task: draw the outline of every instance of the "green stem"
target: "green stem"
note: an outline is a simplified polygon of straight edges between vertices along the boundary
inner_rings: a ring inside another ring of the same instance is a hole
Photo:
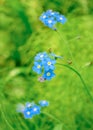
[[[86,92],[90,98],[93,103],[93,98],[89,90],[88,89],[88,88],[84,80],[79,72],[75,69],[68,65],[64,64],[57,63],[57,65],[63,66],[71,70],[77,74],[81,81],[85,89],[83,89],[87,91]]]
[[[14,130],[10,123],[9,122],[6,118],[4,112],[3,113],[3,109],[0,104],[0,108],[3,118],[8,126],[9,126],[11,130]]]
[[[52,115],[48,113],[44,112],[41,113],[45,115],[46,115],[54,120],[55,120],[59,123],[61,123],[63,122]]]
[[[66,130],[67,130],[69,129],[65,126],[67,125],[64,125],[64,122],[60,120],[54,116],[48,113],[44,112],[41,113],[47,116],[56,121],[60,124],[63,124],[63,126],[64,126]]]
[[[69,43],[64,39],[63,34],[62,36],[58,30],[56,30],[57,33],[60,39],[60,42],[62,40],[65,44],[67,47],[68,52],[71,57],[72,60],[75,67],[76,69],[77,67],[75,63],[75,60],[71,51]]]
[[[4,108],[5,108],[3,102],[4,97],[5,98],[3,94],[3,92],[0,96],[0,97],[2,100],[0,103],[0,109],[2,117],[7,125],[10,129],[10,130],[14,130],[14,129],[11,124],[9,120],[7,119]]]

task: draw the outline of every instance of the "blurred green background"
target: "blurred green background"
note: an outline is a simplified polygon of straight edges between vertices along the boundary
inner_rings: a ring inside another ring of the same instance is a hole
[[[55,54],[60,55],[64,57],[64,59],[59,59],[58,62],[61,63],[68,64],[71,59],[64,41],[60,41],[58,34],[54,31],[46,27],[39,21],[39,17],[43,11],[50,9],[57,11],[63,14],[67,17],[67,21],[65,25],[58,24],[57,27],[60,33],[64,38],[69,43],[71,51],[74,57],[74,60],[70,66],[74,66],[74,62],[76,65],[78,70],[82,75],[89,89],[92,96],[93,96],[93,0],[45,0],[0,0],[0,130],[62,130],[93,130],[93,104],[84,90],[83,86],[80,80],[77,75],[68,69],[62,66],[62,67],[56,65],[56,77],[50,81],[46,81],[42,83],[38,82],[38,77],[32,70],[33,63],[35,55],[39,52],[48,51],[49,48],[51,48]],[[51,114],[61,121],[63,127],[61,129],[59,123],[55,120],[45,114],[41,114],[37,116],[32,119],[26,119],[20,114],[16,112],[16,105],[19,103],[23,103],[35,101],[36,103],[40,100],[48,100],[50,103],[49,107],[45,108],[43,111]]]

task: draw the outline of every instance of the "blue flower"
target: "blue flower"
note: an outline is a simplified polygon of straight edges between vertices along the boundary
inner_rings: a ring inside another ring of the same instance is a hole
[[[50,28],[54,28],[54,24],[55,25],[57,21],[55,20],[53,19],[55,18],[47,18],[44,22],[44,24]]]
[[[25,108],[24,113],[23,111],[24,117],[25,118],[32,118],[33,117],[33,113],[32,109]]]
[[[30,108],[33,106],[34,106],[34,102],[27,102],[25,106],[25,107],[29,109]]]
[[[41,110],[40,106],[36,105],[35,104],[32,108],[32,111],[33,115],[37,115],[40,114],[40,110]]]
[[[40,62],[34,62],[34,65],[32,69],[34,69],[32,70],[39,74],[42,72],[42,63]]]
[[[50,69],[53,70],[55,69],[54,65],[56,62],[56,60],[53,60],[49,58],[45,58],[47,59],[42,62],[42,63],[44,66],[44,68],[46,71]]]
[[[43,23],[47,17],[46,13],[44,13],[40,16],[39,20],[40,19]]]
[[[39,105],[37,105],[33,102],[29,103],[31,102],[27,102],[25,105],[25,106],[21,104],[19,104],[18,103],[17,108],[20,108],[21,105],[22,109],[17,109],[22,111],[16,111],[21,113],[25,116],[23,117],[27,119],[34,117],[35,115],[39,115],[41,112],[41,107],[44,107],[49,105],[49,102],[45,101],[46,100],[41,100],[40,102],[39,100]]]
[[[53,12],[52,10],[47,10],[45,13],[48,18],[49,15],[50,17]]]
[[[40,112],[40,106],[39,106],[35,104],[34,103],[31,107],[29,103],[27,103],[25,108],[23,112],[25,118],[31,118],[36,115],[40,114],[41,110]]]
[[[40,53],[39,53],[35,56],[34,61],[35,59],[34,64],[34,65],[32,69],[34,70],[32,71],[34,71],[38,74],[39,74],[43,73],[43,77],[41,74],[40,77],[39,76],[38,81],[43,82],[46,80],[48,80],[53,79],[51,78],[55,76],[55,75],[53,71],[55,68],[56,59],[59,58],[63,58],[60,56],[58,56],[53,53],[50,53],[42,52]],[[47,74],[48,71],[49,71],[51,72]]]
[[[45,12],[43,12],[39,18],[42,22],[43,22],[50,17],[51,17],[52,12],[53,14],[52,10],[48,10]]]
[[[50,105],[48,104],[50,103],[45,100],[40,100],[42,101],[39,101],[40,106],[43,107]]]
[[[43,77],[44,78],[47,80],[51,80],[55,75],[56,74],[52,71],[54,70],[49,69],[49,70],[44,72]]]
[[[38,53],[35,57],[35,61],[43,60],[43,59],[47,57],[47,53],[45,52],[40,52],[42,53]]]
[[[63,24],[67,21],[66,17],[63,15],[58,15],[57,18],[57,22],[59,22]]]
[[[51,28],[55,30],[57,29],[53,27],[55,26],[54,25],[58,22],[62,23],[63,25],[66,21],[66,20],[65,16],[64,16],[60,14],[58,13],[60,12],[53,12],[52,10],[48,10],[42,14],[39,19],[47,26],[50,28]]]

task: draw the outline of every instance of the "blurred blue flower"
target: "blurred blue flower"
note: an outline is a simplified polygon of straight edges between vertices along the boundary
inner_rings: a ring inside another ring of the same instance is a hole
[[[42,100],[40,101],[39,102],[39,103],[41,107],[45,107],[49,105],[49,102],[45,101],[47,100]]]
[[[52,15],[50,14],[53,13],[52,10],[48,10],[45,12],[43,13],[46,14],[47,17]]]
[[[46,13],[44,13],[38,18],[43,22],[44,22],[47,17]]]
[[[53,19],[55,18],[47,18],[46,20],[45,18],[44,24],[50,28],[54,28],[54,24],[55,25],[57,21],[55,20]]]
[[[53,12],[51,13],[51,17],[52,17],[56,20],[58,19],[56,18],[60,15],[59,12]]]
[[[34,62],[34,65],[32,69],[34,70],[32,71],[34,71],[38,74],[40,74],[42,71],[42,63],[40,62]]]
[[[31,108],[30,109],[26,108],[25,109],[23,113],[25,119],[26,118],[32,118],[33,116],[33,112]]]
[[[40,114],[40,108],[41,110],[40,106],[39,106],[35,104],[31,105],[33,106],[28,106],[31,104],[27,103],[23,112],[24,117],[27,118],[31,118],[36,115]]]
[[[36,105],[35,104],[32,108],[32,112],[34,116],[35,115],[40,114],[40,110],[41,110],[40,106]]]
[[[25,104],[25,106],[21,104],[19,104],[17,105],[17,108],[20,108],[20,105],[22,109],[17,109],[21,111],[16,111],[22,113],[24,115],[24,118],[28,119],[27,118],[31,118],[34,117],[35,115],[39,115],[41,113],[41,107],[48,106],[50,104],[46,101],[44,100],[39,101],[39,105],[37,105],[33,102],[30,103],[30,102],[28,102]],[[23,106],[24,106],[24,107]],[[23,109],[24,108],[24,109]]]
[[[43,60],[43,59],[47,57],[47,53],[45,52],[40,52],[42,53],[38,53],[35,57],[35,61]]]
[[[42,52],[40,53],[39,53],[35,56],[34,61],[34,65],[32,69],[34,70],[32,71],[34,71],[38,74],[39,74],[43,73],[43,77],[41,74],[40,77],[39,76],[38,81],[43,82],[46,80],[48,80],[53,79],[51,78],[55,76],[55,75],[53,71],[55,69],[56,59],[59,58],[63,58],[60,56],[58,56],[51,52],[51,53]],[[51,71],[48,73],[46,72]]]
[[[57,18],[57,22],[59,22],[63,24],[67,21],[66,17],[63,15],[58,15]]]
[[[42,22],[46,22],[44,21],[49,18],[51,16],[52,10],[48,10],[45,12],[43,12],[39,18]]]
[[[47,26],[50,28],[54,29],[55,31],[55,27],[54,27],[57,22],[59,22],[63,24],[67,21],[66,20],[65,16],[60,14],[59,12],[55,12],[51,10],[48,10],[42,14],[41,15],[39,18],[40,20],[41,21]]]
[[[42,63],[44,66],[45,71],[50,70],[48,69],[54,70],[55,69],[54,65],[56,62],[56,60],[53,60],[49,58],[46,58]]]
[[[34,106],[34,102],[27,102],[25,106],[25,107],[29,109],[30,108],[33,106]]]
[[[47,80],[51,80],[55,75],[56,74],[52,71],[54,70],[49,69],[49,70],[44,72],[43,77],[44,78]]]

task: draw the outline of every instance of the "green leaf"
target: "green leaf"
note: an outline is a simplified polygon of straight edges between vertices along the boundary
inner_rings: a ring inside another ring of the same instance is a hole
[[[59,124],[55,126],[53,130],[62,130],[62,124]]]

